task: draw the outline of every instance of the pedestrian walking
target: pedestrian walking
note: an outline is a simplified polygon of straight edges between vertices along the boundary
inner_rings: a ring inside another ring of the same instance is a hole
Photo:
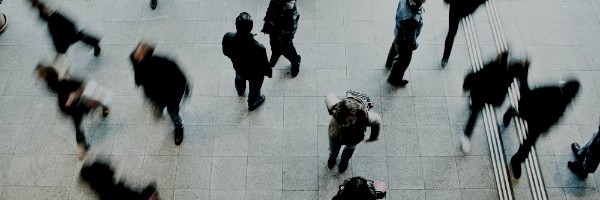
[[[598,131],[593,134],[592,138],[581,148],[578,143],[574,142],[571,146],[574,156],[575,154],[576,160],[574,161],[568,161],[568,168],[574,173],[581,178],[586,178],[589,173],[594,173],[598,167],[600,160],[600,134],[598,134],[600,131],[600,126]]]
[[[559,120],[567,107],[575,97],[579,90],[580,84],[577,80],[571,80],[556,86],[550,86],[542,87],[529,91],[521,91],[522,98],[519,101],[518,111],[514,108],[510,108],[505,114],[503,118],[504,126],[508,126],[513,116],[519,116],[527,122],[527,137],[520,146],[516,154],[511,159],[511,164],[513,171],[514,178],[519,178],[521,175],[521,163],[525,161],[531,148],[535,143],[537,139],[541,134],[546,132],[549,128]]]
[[[175,136],[174,141],[176,145],[180,145],[184,137],[184,124],[183,117],[180,111],[180,105],[184,97],[188,95],[189,91],[188,82],[184,74],[175,62],[165,57],[154,54],[154,45],[144,42],[140,42],[130,57],[133,66],[136,86],[142,86],[146,96],[154,103],[157,115],[161,116],[166,106],[169,115],[175,127],[174,132]]]
[[[353,91],[349,91],[346,97],[341,99],[332,93],[328,94],[325,100],[326,106],[330,115],[332,116],[328,127],[330,155],[328,161],[328,166],[331,170],[335,166],[340,149],[344,145],[345,147],[342,153],[339,165],[339,172],[343,172],[347,169],[349,161],[356,147],[361,141],[365,140],[369,142],[377,140],[380,131],[381,119],[378,114],[370,110],[372,105],[366,96]],[[367,126],[371,126],[371,134],[367,140],[364,134]]]
[[[362,177],[357,176],[349,179],[345,180],[343,184],[339,186],[338,192],[332,200],[370,200],[385,199],[386,195],[388,189],[384,182],[368,180]]]
[[[445,45],[443,55],[441,62],[441,66],[444,67],[446,66],[450,55],[456,34],[458,30],[460,20],[473,13],[479,6],[488,0],[443,0],[450,6],[449,13],[449,21],[448,32],[447,36],[445,40]]]
[[[387,80],[389,84],[396,86],[404,86],[409,82],[403,78],[412,58],[412,52],[418,48],[417,38],[420,34],[421,29],[423,25],[422,12],[423,12],[422,5],[427,0],[400,0],[398,4],[396,15],[395,36],[393,43],[388,54],[387,60],[385,65],[387,69],[391,68],[390,74]]]
[[[261,94],[261,88],[265,76],[272,78],[272,68],[270,67],[265,47],[254,39],[254,34],[250,33],[253,27],[253,22],[251,17],[247,12],[242,12],[236,19],[236,26],[237,32],[229,32],[224,35],[222,43],[223,54],[230,58],[236,72],[235,83],[235,87],[239,96],[243,96],[246,88],[246,80],[249,84],[248,109],[251,111],[259,107],[265,100],[265,96]]]
[[[300,16],[297,10],[296,0],[271,0],[268,7],[266,15],[264,19],[264,24],[262,32],[270,35],[270,42],[272,54],[270,60],[270,66],[274,67],[281,55],[285,56],[291,63],[291,73],[292,77],[296,77],[299,72],[299,69],[301,61],[301,57],[296,50],[293,43],[294,36],[298,27],[298,23]]]
[[[83,165],[80,172],[80,176],[83,181],[89,184],[90,188],[96,192],[101,200],[159,200],[156,183],[150,183],[141,191],[125,184],[121,181],[115,182],[115,170],[105,162],[95,161],[92,163]]]

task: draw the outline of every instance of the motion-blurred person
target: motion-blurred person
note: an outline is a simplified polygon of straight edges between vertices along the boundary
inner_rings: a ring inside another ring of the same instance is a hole
[[[99,45],[100,39],[93,37],[82,31],[77,29],[72,20],[63,15],[59,12],[51,8],[45,3],[39,0],[29,0],[32,7],[38,9],[41,19],[47,22],[49,31],[57,54],[55,62],[53,66],[58,68],[59,78],[62,78],[67,71],[66,66],[60,66],[64,55],[65,55],[69,47],[77,41],[81,41],[94,48],[94,55],[97,56],[101,53],[101,49]]]
[[[464,91],[470,91],[471,103],[470,107],[471,111],[465,130],[463,137],[461,139],[462,149],[466,154],[470,149],[470,138],[480,111],[481,111],[486,103],[488,103],[495,107],[501,106],[505,98],[511,83],[512,83],[514,78],[518,78],[521,88],[527,88],[527,81],[528,71],[530,63],[528,59],[518,59],[514,58],[507,52],[502,52],[497,56],[495,60],[489,62],[480,70],[474,73],[469,74],[465,79],[463,86]]]
[[[298,27],[299,15],[296,5],[296,0],[271,0],[265,17],[262,32],[266,34],[270,34],[270,42],[272,54],[271,56],[270,63],[271,67],[275,66],[280,56],[283,55],[291,62],[291,74],[294,78],[298,75],[301,61],[301,57],[297,52],[293,42],[294,36]]]
[[[231,59],[234,68],[236,72],[235,85],[238,95],[241,96],[244,94],[246,87],[246,81],[249,82],[248,106],[250,111],[254,110],[262,104],[265,100],[265,96],[261,94],[260,90],[265,76],[272,77],[272,70],[269,64],[265,47],[255,40],[251,31],[253,27],[253,22],[251,17],[247,12],[242,12],[236,19],[236,25],[237,33],[229,32],[224,35],[222,43],[223,53]]]
[[[97,193],[101,200],[160,200],[156,187],[156,183],[152,183],[148,185],[141,191],[134,189],[120,181],[115,182],[114,179],[115,170],[110,166],[103,162],[95,161],[94,163],[83,166],[80,172],[80,176],[83,181],[88,183],[91,188]]]
[[[594,173],[598,167],[600,160],[600,134],[598,134],[600,127],[598,132],[594,133],[591,139],[581,148],[578,143],[572,143],[571,147],[576,159],[575,161],[568,161],[568,167],[570,170],[581,178],[586,178],[589,173]]]
[[[81,126],[84,115],[88,113],[93,109],[102,106],[103,110],[103,116],[105,117],[109,114],[110,110],[107,104],[107,100],[98,100],[93,98],[89,98],[89,96],[83,94],[88,93],[87,84],[84,84],[82,81],[74,79],[65,79],[59,80],[57,71],[53,67],[42,64],[37,64],[36,71],[39,78],[43,79],[51,90],[57,94],[59,107],[62,112],[72,117],[75,128],[77,147],[77,157],[81,160],[89,148],[89,144],[86,140],[83,127]],[[93,88],[97,86],[89,86]]]
[[[396,15],[396,24],[394,32],[395,36],[394,40],[389,52],[385,66],[392,69],[387,80],[389,84],[397,86],[404,86],[409,82],[403,78],[411,60],[413,51],[418,48],[417,38],[420,34],[421,29],[423,25],[422,12],[423,12],[422,5],[427,0],[400,0],[398,4]]]
[[[339,165],[339,172],[344,172],[347,168],[350,160],[356,147],[361,141],[365,140],[365,133],[367,125],[371,127],[371,133],[367,142],[373,141],[377,140],[380,131],[381,119],[377,113],[370,111],[371,105],[368,101],[368,97],[364,98],[364,95],[358,94],[353,91],[349,91],[349,95],[343,99],[339,99],[335,94],[331,93],[327,95],[325,102],[329,113],[332,117],[329,124],[328,130],[330,155],[328,161],[328,166],[331,170],[335,166],[340,149],[344,145],[345,147],[342,153]]]
[[[460,20],[473,13],[479,6],[488,0],[443,0],[450,5],[449,16],[449,24],[448,33],[445,42],[445,46],[443,56],[441,63],[441,66],[444,67],[446,66],[452,49],[453,44],[459,25]]]
[[[577,80],[571,80],[556,86],[548,86],[534,89],[530,91],[522,90],[521,93],[522,98],[519,100],[518,111],[514,108],[510,108],[505,114],[503,118],[504,126],[508,126],[513,116],[518,116],[527,121],[527,138],[520,147],[517,153],[512,157],[511,162],[514,177],[519,178],[521,174],[521,163],[526,159],[531,148],[535,143],[538,137],[547,130],[560,119],[567,107],[576,96],[579,90],[580,84]]]
[[[343,184],[339,186],[338,194],[334,196],[332,200],[370,200],[385,199],[386,195],[388,189],[384,182],[378,181],[367,180],[361,177],[357,176],[358,177],[353,177],[347,180],[345,180]]]
[[[135,82],[136,86],[142,86],[146,96],[154,103],[158,115],[161,116],[166,106],[169,115],[175,127],[174,132],[174,141],[176,145],[180,145],[184,137],[184,123],[182,115],[180,111],[180,105],[184,97],[187,97],[189,91],[188,82],[184,74],[175,62],[165,57],[154,55],[155,46],[145,42],[140,42],[130,57],[134,70]]]

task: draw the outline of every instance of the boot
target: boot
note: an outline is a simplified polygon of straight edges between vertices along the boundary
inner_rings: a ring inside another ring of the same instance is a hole
[[[174,141],[176,145],[180,145],[182,143],[184,136],[184,128],[182,127],[176,127],[174,131],[175,134]]]
[[[292,63],[291,72],[292,77],[296,77],[298,74],[299,73],[299,69],[301,61],[301,57],[299,54],[298,57],[297,62]]]
[[[331,169],[334,167],[337,161],[337,156],[330,156],[328,160],[328,168]]]
[[[345,149],[343,153],[342,153],[340,162],[338,168],[340,173],[344,172],[347,168],[348,167],[350,158],[352,157],[353,151],[347,151]]]
[[[575,174],[580,178],[583,179],[587,178],[588,173],[583,169],[583,167],[580,162],[576,161],[576,162],[569,161],[568,164],[568,168]]]

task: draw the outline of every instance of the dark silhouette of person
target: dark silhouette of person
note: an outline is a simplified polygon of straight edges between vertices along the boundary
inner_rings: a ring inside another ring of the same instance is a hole
[[[150,2],[150,6],[152,10],[156,9],[158,3],[157,0],[151,0]]]
[[[296,0],[271,0],[268,7],[266,15],[264,19],[264,24],[262,32],[270,35],[270,42],[272,54],[271,56],[270,63],[271,67],[275,66],[278,60],[281,55],[285,56],[291,63],[291,74],[294,78],[298,75],[301,61],[301,57],[297,52],[293,42],[294,36],[298,27],[298,23],[300,16],[297,10]]]
[[[598,167],[600,163],[600,134],[598,134],[600,131],[600,126],[598,131],[593,134],[592,138],[581,148],[578,143],[572,143],[571,147],[574,155],[575,155],[576,159],[575,161],[568,161],[568,168],[580,178],[586,178],[589,173],[594,173]]]
[[[261,94],[260,90],[265,76],[272,77],[272,69],[269,65],[267,54],[264,46],[254,39],[254,36],[251,32],[253,25],[252,17],[247,12],[242,12],[236,19],[236,25],[237,33],[229,32],[224,35],[222,43],[223,54],[230,58],[236,71],[235,84],[236,89],[239,96],[244,94],[246,87],[246,81],[249,82],[248,106],[250,111],[251,111],[259,107],[265,100],[265,96]]]
[[[385,66],[387,69],[391,68],[389,76],[387,80],[389,84],[396,86],[405,86],[409,81],[404,79],[404,75],[411,61],[413,51],[418,48],[417,38],[420,34],[421,29],[423,25],[422,12],[423,14],[422,4],[426,2],[426,0],[400,0],[396,12],[396,24],[394,32],[395,36],[393,43],[388,54]]]
[[[387,188],[383,182],[377,181],[371,181],[359,176],[357,176],[349,179],[345,180],[343,184],[339,186],[338,193],[334,196],[332,200],[372,200],[381,199],[386,198]]]
[[[528,126],[527,137],[521,145],[517,152],[511,159],[511,164],[513,171],[514,178],[519,178],[521,175],[521,163],[526,159],[531,148],[535,143],[538,137],[545,132],[562,117],[566,108],[576,96],[579,90],[580,84],[577,80],[571,80],[556,86],[550,86],[542,87],[531,90],[522,90],[521,93],[522,98],[519,100],[518,111],[514,108],[510,108],[505,114],[503,118],[504,126],[508,126],[513,116],[518,116],[525,120]]]
[[[93,37],[82,31],[76,29],[75,25],[72,20],[51,8],[44,3],[39,0],[30,0],[32,7],[37,8],[39,11],[41,18],[47,22],[48,26],[49,32],[53,41],[54,46],[58,54],[65,54],[70,46],[76,42],[81,41],[90,46],[94,47],[94,55],[97,56],[100,54],[101,49],[99,45],[100,39]]]
[[[488,103],[495,107],[499,107],[503,103],[511,83],[512,83],[514,78],[518,78],[521,88],[527,87],[527,81],[528,71],[530,63],[528,59],[518,59],[514,58],[506,51],[501,53],[492,61],[486,63],[482,69],[474,73],[470,73],[465,79],[463,86],[464,91],[470,91],[471,103],[470,108],[471,112],[465,129],[464,135],[461,139],[462,149],[466,154],[470,149],[470,138],[480,111],[481,111],[486,103]]]
[[[180,145],[183,140],[184,134],[184,124],[183,117],[180,111],[180,105],[182,101],[189,93],[188,81],[184,74],[175,62],[163,56],[154,55],[154,46],[145,42],[140,42],[130,57],[134,70],[135,82],[136,86],[142,86],[144,90],[145,95],[155,104],[157,113],[161,117],[165,106],[169,115],[175,126],[174,132],[175,134],[174,141],[176,145]]]
[[[460,20],[473,13],[479,6],[488,0],[443,0],[450,6],[449,15],[449,25],[448,32],[447,36],[445,40],[445,44],[442,61],[441,62],[441,66],[444,67],[446,66],[449,58],[457,31],[459,26]]]
[[[91,189],[97,193],[101,200],[160,200],[159,195],[157,191],[155,182],[148,185],[141,191],[136,190],[120,181],[114,182],[114,169],[105,162],[96,161],[91,164],[84,165],[80,172],[80,176],[83,181],[88,183]]]

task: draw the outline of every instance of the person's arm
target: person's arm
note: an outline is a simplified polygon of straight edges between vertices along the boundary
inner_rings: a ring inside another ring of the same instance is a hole
[[[413,18],[409,18],[411,19],[403,20],[401,23],[402,31],[405,43],[409,49],[414,50],[418,49],[418,45],[416,41],[419,23],[418,21]]]
[[[224,55],[231,58],[231,48],[230,41],[231,37],[230,33],[226,33],[223,38],[222,41],[222,51]]]
[[[262,32],[266,34],[271,34],[274,24],[275,16],[274,12],[276,1],[277,0],[271,0],[267,9],[266,15],[265,15],[264,19],[264,23],[263,27],[261,31]]]
[[[264,73],[264,75],[268,77],[268,78],[272,78],[272,69],[270,66],[268,58],[266,51],[266,49],[261,44],[261,54],[259,57],[260,61],[260,65],[262,66]]]
[[[335,105],[339,102],[340,102],[340,99],[333,93],[329,93],[326,97],[325,101],[327,109],[328,109],[329,114],[333,114],[331,112],[331,110],[334,106]]]
[[[381,121],[381,117],[376,113],[369,111],[368,114],[369,125],[371,128],[371,133],[369,139],[366,141],[373,141],[377,140],[380,132]]]

